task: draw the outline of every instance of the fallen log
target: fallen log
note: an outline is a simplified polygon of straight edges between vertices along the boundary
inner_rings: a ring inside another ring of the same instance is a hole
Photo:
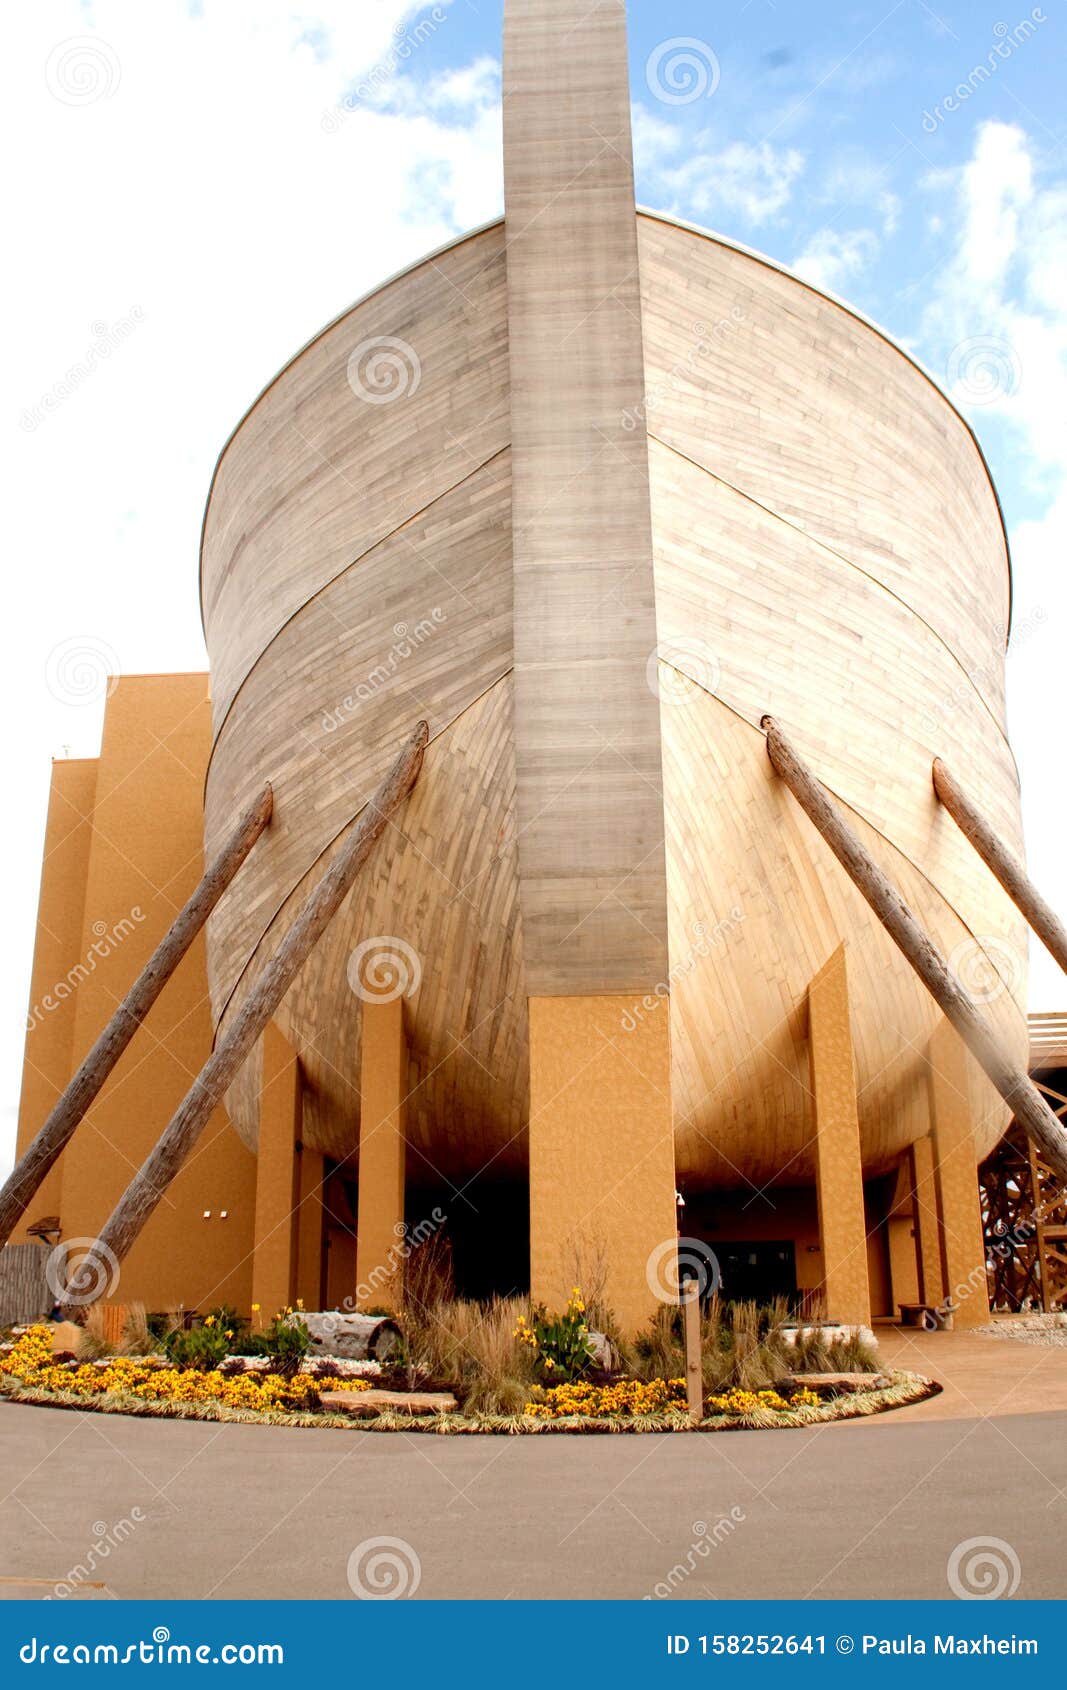
[[[281,1002],[292,981],[339,908],[377,840],[418,779],[428,738],[428,724],[420,722],[380,785],[357,818],[348,837],[320,882],[307,896],[293,924],[236,1015],[230,1031],[213,1052],[141,1169],[135,1176],[77,1270],[70,1287],[80,1312],[112,1288],[119,1266],[190,1153],[212,1113]]]
[[[1067,1179],[1067,1133],[1029,1078],[1003,1048],[997,1034],[972,1001],[946,961],[815,776],[802,761],[773,717],[767,716],[762,719],[768,755],[773,766],[949,1020],[1055,1172]]]
[[[933,760],[933,783],[937,797],[994,875],[1060,967],[1067,973],[1067,929],[1039,892],[1021,864],[1004,845],[982,813],[975,807],[952,772],[939,757]]]
[[[155,1002],[269,822],[273,807],[272,787],[267,782],[243,816],[162,939],[0,1191],[0,1248],[6,1243],[19,1220],[72,1136]]]

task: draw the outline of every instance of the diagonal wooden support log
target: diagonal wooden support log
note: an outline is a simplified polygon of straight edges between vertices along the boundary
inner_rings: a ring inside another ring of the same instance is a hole
[[[976,1007],[945,960],[820,783],[799,757],[774,718],[766,716],[762,721],[770,761],[932,995],[1025,1130],[1057,1173],[1067,1178],[1067,1133],[1022,1068],[1016,1065],[1003,1047],[994,1029]]]
[[[4,1245],[48,1173],[67,1144],[155,1002],[272,817],[273,793],[268,782],[244,814],[162,939],[0,1191],[0,1248]]]
[[[378,839],[418,779],[429,735],[426,722],[420,722],[353,826],[349,836],[322,879],[305,900],[293,924],[246,999],[227,1034],[206,1063],[143,1166],[136,1175],[75,1273],[78,1315],[111,1288],[119,1266],[187,1158],[211,1114],[284,997],[292,981],[342,903]]]
[[[932,765],[933,782],[936,795],[1062,969],[1067,973],[1067,929],[1043,898],[1016,858],[1002,843],[984,816],[972,803],[952,772],[940,758],[935,758]]]

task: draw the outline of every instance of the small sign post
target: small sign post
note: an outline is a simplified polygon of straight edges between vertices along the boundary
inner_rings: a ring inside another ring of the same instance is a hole
[[[700,1280],[694,1277],[682,1284],[682,1299],[686,1365],[686,1384],[690,1419],[693,1424],[699,1424],[703,1417],[703,1393],[700,1312]]]

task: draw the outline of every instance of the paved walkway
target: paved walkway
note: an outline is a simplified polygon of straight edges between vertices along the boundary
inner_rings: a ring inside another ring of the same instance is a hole
[[[1067,1381],[1064,1353],[957,1334],[908,1337],[885,1334],[885,1359],[942,1375],[948,1388],[936,1401],[865,1421],[791,1431],[693,1436],[454,1438],[156,1421],[0,1404],[0,1446],[6,1495],[0,1501],[0,1595],[50,1594],[60,1580],[85,1597],[349,1597],[349,1560],[368,1568],[367,1542],[391,1537],[398,1578],[417,1583],[418,1597],[853,1597],[949,1597],[948,1565],[956,1547],[972,1537],[1002,1540],[996,1555],[1021,1597],[1062,1597],[1062,1543],[1067,1525]]]
[[[1067,1348],[1032,1344],[965,1332],[937,1333],[878,1327],[879,1353],[887,1368],[916,1371],[936,1379],[944,1387],[941,1395],[901,1412],[909,1421],[1004,1416],[1028,1413],[1067,1412]]]

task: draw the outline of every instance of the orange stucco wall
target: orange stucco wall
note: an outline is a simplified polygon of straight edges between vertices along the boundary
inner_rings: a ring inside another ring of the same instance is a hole
[[[72,994],[28,1034],[19,1129],[20,1145],[37,1130],[55,1096],[97,1036],[202,873],[202,790],[209,744],[207,677],[202,675],[129,676],[116,681],[107,703],[100,759],[96,763],[58,764],[54,768],[30,1011],[51,983],[78,974]],[[28,1214],[59,1213],[64,1240],[94,1237],[210,1053],[211,1035],[203,938],[193,945],[123,1057]],[[113,1297],[120,1302],[142,1301],[151,1309],[230,1302],[246,1310],[250,1304],[255,1162],[218,1109],[194,1152],[130,1253]]]
[[[85,964],[81,951],[85,889],[97,771],[96,759],[53,762],[40,886],[37,933],[32,971],[15,1154],[20,1157],[62,1092],[71,1076],[77,981],[69,978],[71,969]],[[49,1173],[12,1237],[12,1242],[26,1241],[26,1225],[61,1212],[62,1166],[61,1162]]]

